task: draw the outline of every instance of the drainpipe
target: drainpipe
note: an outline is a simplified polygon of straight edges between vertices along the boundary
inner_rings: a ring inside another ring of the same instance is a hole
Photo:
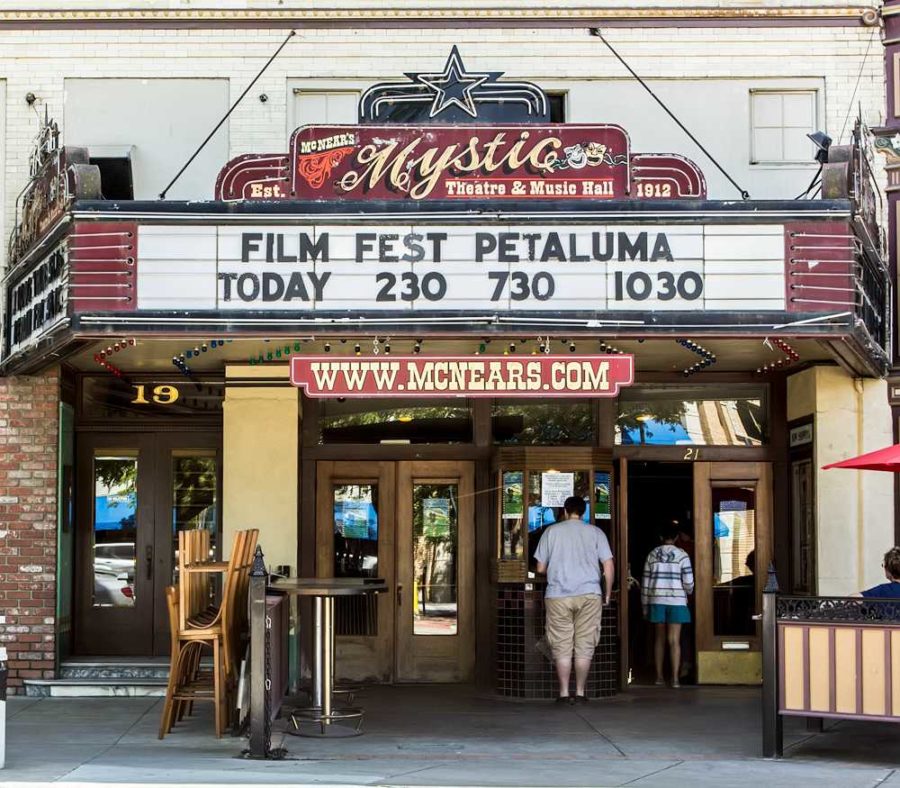
[[[864,526],[865,518],[863,472],[856,472],[857,496],[857,520],[856,525],[857,551],[857,571],[855,588],[862,588],[865,584]],[[864,424],[864,390],[862,378],[857,377],[853,379],[856,395],[856,405],[857,409],[856,416],[857,423],[856,438],[856,457],[865,451],[863,436]]]

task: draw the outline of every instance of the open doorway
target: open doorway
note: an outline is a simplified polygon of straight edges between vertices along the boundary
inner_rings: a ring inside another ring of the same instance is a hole
[[[652,684],[655,678],[652,626],[644,620],[641,607],[640,584],[646,555],[659,544],[659,532],[666,523],[677,521],[683,532],[678,545],[687,551],[693,564],[694,559],[693,484],[693,466],[689,462],[628,462],[628,561],[631,575],[637,583],[630,583],[628,608],[629,672],[631,684]],[[682,682],[693,683],[696,679],[695,636],[693,599],[689,599],[693,623],[682,626]]]

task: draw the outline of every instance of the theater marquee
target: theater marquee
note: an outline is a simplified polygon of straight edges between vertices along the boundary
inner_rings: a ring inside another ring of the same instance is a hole
[[[138,309],[167,310],[282,311],[490,310],[494,311],[717,310],[737,308],[761,311],[782,310],[785,306],[784,225],[536,225],[523,223],[514,225],[373,224],[280,226],[141,226],[138,233],[137,299]]]
[[[291,361],[291,382],[311,397],[427,397],[452,395],[471,397],[528,397],[552,395],[557,397],[616,396],[620,388],[632,384],[634,376],[634,363],[632,355],[562,356],[542,354],[522,359],[482,356],[425,357],[421,356],[375,356],[348,358],[328,356],[292,356]]]

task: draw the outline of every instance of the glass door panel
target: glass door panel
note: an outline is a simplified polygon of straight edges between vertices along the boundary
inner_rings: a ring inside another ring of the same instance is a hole
[[[92,554],[93,578],[91,604],[93,608],[112,607],[134,609],[136,600],[135,577],[137,546],[137,488],[138,460],[136,451],[132,456],[123,456],[124,451],[117,456],[102,453],[94,457],[93,461]]]
[[[211,450],[202,451],[178,450],[172,452],[170,473],[172,502],[171,509],[171,530],[173,562],[172,583],[178,583],[178,534],[180,530],[203,529],[210,531],[211,553],[209,557],[211,561],[219,553],[218,498],[218,464],[215,452]]]
[[[378,483],[342,483],[332,485],[334,549],[333,562],[333,577],[379,577],[379,559]],[[335,632],[339,635],[374,636],[378,634],[377,599],[373,594],[354,597],[340,597],[335,600]]]
[[[161,656],[169,652],[170,644],[165,592],[166,586],[178,583],[178,535],[181,530],[204,529],[210,532],[210,561],[230,554],[230,545],[221,545],[221,487],[220,436],[216,434],[192,433],[167,433],[153,436],[154,456],[154,479],[157,498],[154,528],[155,556],[153,590],[154,616],[154,653]],[[221,576],[216,575],[210,585],[210,604],[217,604],[221,593]]]
[[[753,636],[757,630],[752,617],[755,611],[756,499],[755,487],[750,486],[713,487],[712,494],[713,566],[713,631],[716,636]]]
[[[456,635],[458,619],[458,579],[457,566],[458,544],[458,484],[432,484],[416,483],[412,485],[413,508],[412,561],[414,582],[411,609],[414,635]]]

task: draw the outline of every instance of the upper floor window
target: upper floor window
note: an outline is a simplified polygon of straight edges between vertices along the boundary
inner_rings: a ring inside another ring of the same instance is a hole
[[[751,112],[751,164],[808,164],[813,161],[814,147],[806,135],[816,130],[816,114],[817,96],[815,90],[750,90]]]
[[[548,97],[550,113],[550,121],[554,123],[562,123],[566,122],[566,110],[567,94],[564,92],[548,92],[547,97]]]
[[[321,125],[340,125],[357,124],[358,118],[359,90],[312,90],[296,88],[293,90],[294,100],[293,115],[295,127],[314,124]]]

